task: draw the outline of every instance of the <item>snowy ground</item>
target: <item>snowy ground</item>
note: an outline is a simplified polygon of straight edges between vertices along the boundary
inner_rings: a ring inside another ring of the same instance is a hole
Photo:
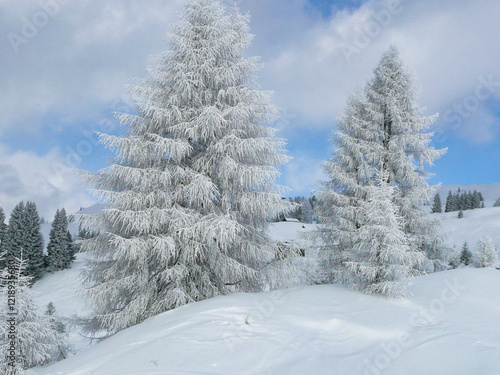
[[[500,270],[470,268],[432,274],[417,279],[411,289],[415,296],[407,300],[393,301],[349,291],[340,286],[312,286],[259,294],[236,294],[188,305],[148,320],[92,347],[73,329],[70,340],[80,353],[59,363],[29,371],[28,375],[199,374],[263,374],[364,375],[368,374],[399,375],[425,374],[440,375],[498,375],[500,367],[500,331],[498,324],[500,313]],[[68,318],[85,312],[82,299],[75,293],[79,286],[78,275],[83,265],[84,255],[80,254],[72,269],[45,276],[32,288],[39,293],[35,300],[42,306],[53,300],[60,315]],[[473,246],[482,235],[491,235],[496,245],[500,246],[500,207],[466,211],[464,220],[456,218],[456,213],[439,214],[443,219],[443,232],[449,232],[448,244],[460,246],[465,239]],[[296,223],[274,223],[269,231],[274,239],[282,241],[300,239],[300,233],[314,229],[316,225]]]
[[[461,269],[433,274],[416,280],[412,288],[415,296],[408,300],[396,301],[354,293],[337,286],[311,286],[282,291],[254,294],[236,294],[188,305],[152,318],[141,324],[126,330],[66,360],[42,369],[30,370],[28,374],[122,375],[129,374],[273,374],[355,375],[376,374],[410,375],[414,374],[453,375],[498,375],[500,366],[500,331],[497,326],[500,313],[500,272],[492,269]]]

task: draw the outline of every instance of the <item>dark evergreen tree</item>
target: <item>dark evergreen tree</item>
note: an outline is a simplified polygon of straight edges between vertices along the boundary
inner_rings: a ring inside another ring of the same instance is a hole
[[[432,213],[441,213],[442,211],[442,205],[439,193],[436,193],[436,194],[434,198],[434,202],[432,208]]]
[[[448,197],[446,199],[446,205],[444,209],[444,212],[453,212],[454,210],[454,200],[455,200],[453,195],[450,190],[448,193]]]
[[[67,241],[66,262],[66,268],[70,268],[71,264],[76,258],[76,250],[73,239],[71,234],[68,230],[67,233]]]
[[[496,200],[493,206],[494,207],[500,207],[500,198]],[[483,203],[484,205],[484,202]]]
[[[24,224],[23,220],[25,213],[25,206],[24,202],[21,202],[15,206],[11,213],[6,238],[7,236],[6,257],[7,260],[14,258],[21,258],[21,250],[24,254],[24,260],[26,257],[26,253],[24,249],[26,248],[26,239],[24,233]]]
[[[35,202],[27,202],[25,207],[24,222],[24,233],[26,244],[25,250],[23,254],[26,260],[26,269],[27,275],[31,276],[34,282],[41,278],[45,265],[45,261],[43,252],[44,246],[43,241],[43,237],[41,233],[40,219]]]
[[[47,265],[47,269],[49,272],[53,272],[69,268],[74,257],[73,241],[71,235],[68,231],[68,221],[66,213],[64,209],[63,209],[56,212],[50,233],[50,239],[47,248],[47,257],[46,261]]]
[[[464,264],[466,266],[470,265],[472,261],[472,254],[469,249],[467,241],[465,241],[463,245],[462,250],[460,256],[460,263]]]
[[[476,189],[475,191],[474,189],[473,196],[473,205],[474,209],[482,207],[481,206],[481,202],[479,194]]]
[[[463,210],[461,209],[458,214],[458,218],[460,219],[464,217]]]

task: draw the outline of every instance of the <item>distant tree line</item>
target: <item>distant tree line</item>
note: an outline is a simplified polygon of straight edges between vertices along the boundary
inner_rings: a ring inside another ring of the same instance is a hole
[[[44,254],[44,242],[41,230],[42,220],[39,215],[35,202],[19,202],[12,211],[7,225],[6,215],[0,206],[0,254],[5,254],[0,264],[0,269],[4,268],[8,259],[22,259],[24,264],[23,275],[28,276],[33,283],[40,279],[44,271],[53,272],[69,268],[75,256],[75,249],[72,236],[68,230],[68,219],[64,209],[57,210],[50,233],[46,254]]]
[[[468,210],[480,208],[484,208],[484,199],[481,193],[476,190],[472,191],[474,192],[468,191],[469,192],[459,190],[455,193],[449,192],[447,198],[445,205],[445,212],[463,211]]]

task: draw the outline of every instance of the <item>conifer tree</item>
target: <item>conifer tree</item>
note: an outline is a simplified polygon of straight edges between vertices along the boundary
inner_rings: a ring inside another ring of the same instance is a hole
[[[500,198],[496,200],[493,206],[494,207],[500,207]]]
[[[91,261],[84,276],[88,300],[97,317],[97,329],[104,328],[111,334],[140,322],[149,317],[184,304],[239,290],[253,290],[260,269],[273,262],[275,246],[266,234],[267,221],[290,209],[274,182],[279,173],[277,167],[287,161],[282,140],[275,138],[275,131],[266,125],[274,119],[276,111],[269,103],[271,93],[253,89],[255,74],[260,66],[256,59],[244,57],[243,52],[251,41],[247,18],[235,11],[229,14],[217,0],[192,0],[186,2],[181,24],[173,28],[169,49],[151,71],[153,80],[141,82],[134,87],[138,108],[138,115],[122,114],[117,117],[128,131],[125,137],[101,134],[102,143],[118,153],[113,165],[97,174],[85,174],[85,178],[96,187],[95,195],[110,206],[101,215],[84,217],[82,222],[87,231],[100,230],[100,235],[80,242],[82,251],[91,252]]]
[[[474,256],[474,263],[475,267],[479,268],[494,267],[498,265],[498,251],[495,247],[490,237],[486,236],[481,238],[478,242]]]
[[[32,283],[32,276],[26,276],[26,263],[20,259],[14,258],[7,258],[8,267],[3,268],[0,281],[0,373],[8,375],[22,374],[24,370],[38,365],[42,365],[58,359],[55,355],[59,347],[66,345],[63,339],[53,327],[50,319],[40,312],[33,300],[29,288]],[[7,295],[9,290],[15,290],[15,306],[7,305]],[[16,333],[13,337],[8,335],[11,329],[10,323],[14,318]],[[11,357],[11,346],[15,346],[15,355]]]
[[[458,214],[458,218],[461,219],[464,217],[464,214],[462,209],[461,208]]]
[[[454,197],[451,191],[449,191],[446,202],[445,207],[445,212],[450,212],[454,211]]]
[[[421,249],[434,263],[437,268],[442,258],[443,238],[438,235],[439,220],[429,217],[420,207],[431,199],[437,189],[428,184],[427,179],[432,175],[424,170],[425,165],[433,165],[434,160],[443,155],[447,150],[437,150],[430,146],[433,133],[425,133],[437,116],[421,117],[421,110],[417,103],[417,91],[413,82],[413,77],[407,71],[396,47],[392,45],[382,58],[365,90],[367,118],[379,129],[379,142],[382,147],[376,169],[387,175],[387,182],[398,187],[398,196],[394,199],[404,223],[404,230],[410,241],[410,247]]]
[[[418,271],[428,261],[424,253],[415,248],[411,248],[407,237],[403,230],[403,221],[399,214],[399,208],[393,203],[396,195],[396,189],[387,182],[387,175],[378,174],[379,184],[367,188],[367,199],[360,205],[363,216],[360,226],[355,232],[353,238],[353,246],[348,255],[349,260],[345,264],[347,268],[354,276],[354,286],[369,294],[378,293],[390,297],[407,296],[406,284],[409,278],[422,274]]]
[[[15,206],[10,215],[9,224],[7,232],[7,240],[6,259],[13,258],[20,258],[22,249],[26,248],[26,238],[24,232],[25,228],[24,226],[25,206],[24,202],[21,202]]]
[[[64,208],[56,211],[49,237],[49,243],[47,247],[47,259],[46,257],[47,269],[49,272],[53,272],[69,268],[74,258],[74,254],[73,241],[71,235],[68,231],[68,219]]]
[[[26,257],[26,269],[27,275],[31,276],[33,282],[37,281],[42,275],[45,266],[43,237],[41,233],[40,219],[35,202],[26,202],[23,224],[23,234],[25,238],[25,246],[23,249],[24,256]]]
[[[51,359],[55,361],[59,361],[65,359],[72,350],[68,342],[68,336],[66,332],[66,328],[64,324],[58,316],[53,302],[49,302],[45,312],[45,316],[48,321],[51,328],[56,334],[58,338],[53,348]]]
[[[373,174],[371,165],[375,163],[380,146],[377,142],[378,136],[378,130],[365,120],[364,104],[363,99],[358,92],[348,98],[345,112],[339,118],[335,135],[330,139],[334,149],[334,153],[330,161],[324,163],[323,168],[328,180],[321,183],[316,193],[318,197],[318,204],[314,208],[319,220],[323,225],[312,235],[319,239],[319,249],[324,258],[320,264],[324,267],[323,271],[330,281],[341,282],[349,284],[353,283],[352,274],[346,269],[345,264],[349,259],[348,255],[354,245],[352,238],[355,232],[360,229],[363,213],[360,208],[367,197],[367,187],[370,183]]]
[[[467,241],[465,241],[462,247],[462,250],[460,256],[460,263],[464,264],[466,266],[470,265],[472,262],[472,254],[469,249]]]
[[[433,213],[441,213],[442,211],[442,205],[439,193],[436,193],[435,197],[434,198],[433,205],[431,211]]]

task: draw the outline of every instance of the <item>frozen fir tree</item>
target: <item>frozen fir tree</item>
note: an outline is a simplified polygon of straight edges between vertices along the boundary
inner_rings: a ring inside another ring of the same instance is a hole
[[[472,254],[469,249],[469,247],[467,241],[465,241],[462,247],[462,250],[460,254],[460,263],[464,264],[466,266],[470,265],[472,262]]]
[[[55,331],[58,338],[56,344],[53,348],[51,359],[55,361],[59,361],[67,358],[69,354],[72,350],[68,342],[68,337],[65,326],[61,319],[57,314],[55,306],[52,301],[48,303],[45,313],[45,316],[49,323],[53,331]]]
[[[323,168],[328,180],[321,183],[316,193],[318,200],[315,209],[318,218],[322,225],[313,235],[318,241],[319,252],[327,279],[338,282],[351,283],[350,277],[351,273],[346,271],[344,263],[347,259],[346,255],[354,246],[353,236],[360,229],[363,218],[361,207],[367,197],[367,189],[373,178],[373,166],[382,150],[378,138],[378,129],[370,122],[366,120],[365,104],[359,92],[348,98],[345,112],[339,117],[336,134],[330,139],[335,150],[330,161],[324,163]]]
[[[434,267],[438,267],[443,257],[442,250],[442,237],[438,236],[439,220],[429,217],[420,207],[431,199],[437,189],[426,182],[431,175],[424,170],[425,165],[433,165],[434,161],[446,152],[446,150],[437,150],[430,146],[432,134],[426,132],[437,116],[421,117],[422,112],[417,103],[417,91],[413,82],[413,77],[407,71],[396,47],[392,45],[382,58],[374,73],[374,77],[365,88],[367,117],[379,130],[379,142],[383,148],[378,156],[377,169],[387,175],[387,182],[398,187],[398,195],[394,200],[399,209],[399,213],[403,220],[403,228],[409,239],[411,248],[423,251],[434,263]]]
[[[126,129],[124,137],[101,134],[102,143],[118,153],[112,165],[99,173],[83,176],[96,187],[94,195],[109,205],[101,215],[82,217],[86,231],[101,231],[97,237],[80,241],[81,251],[90,252],[92,259],[84,276],[87,287],[86,295],[96,317],[92,329],[104,328],[110,334],[138,323],[149,317],[184,304],[239,290],[256,289],[261,269],[273,270],[274,245],[266,234],[267,221],[290,209],[275,184],[279,166],[287,161],[284,151],[284,141],[275,137],[275,130],[267,126],[275,117],[276,109],[269,104],[271,93],[255,89],[255,75],[260,65],[257,59],[242,56],[251,41],[247,18],[235,10],[228,13],[218,0],[194,0],[186,2],[180,25],[172,29],[169,48],[151,71],[152,80],[140,81],[133,90],[136,95],[138,115],[119,114],[118,118]]]
[[[464,216],[463,210],[461,208],[460,211],[458,213],[457,217],[460,219],[462,219]]]
[[[53,272],[69,268],[74,257],[73,241],[68,231],[68,221],[66,213],[64,209],[60,210],[57,210],[54,218],[49,236],[49,242],[47,246],[47,258],[46,256],[47,269],[49,272]]]
[[[436,194],[433,201],[433,205],[431,211],[433,213],[441,213],[442,211],[442,206],[441,199],[439,193],[436,193]]]
[[[347,270],[352,273],[353,285],[367,294],[380,294],[390,297],[399,297],[409,295],[406,286],[408,279],[422,274],[417,270],[422,268],[427,259],[424,253],[415,248],[411,248],[403,227],[404,220],[399,215],[399,209],[394,203],[394,199],[397,195],[397,189],[387,182],[387,175],[377,174],[377,185],[367,187],[367,198],[361,205],[362,219],[358,228],[353,234],[352,238],[353,244],[352,248],[348,253],[348,259],[345,263]]]
[[[494,207],[500,207],[500,198],[498,199],[494,202],[493,208]]]
[[[16,258],[5,258],[9,266],[2,270],[0,285],[1,300],[0,305],[0,373],[8,375],[22,374],[25,369],[51,362],[57,359],[58,348],[67,345],[62,337],[53,327],[50,319],[39,311],[38,307],[34,302],[28,286],[32,283],[32,277],[25,275],[26,262]],[[15,305],[9,305],[7,297],[9,291],[15,291]],[[15,355],[11,357],[11,346],[15,347]],[[12,331],[11,327],[15,327],[16,334],[9,336]],[[16,323],[11,326],[11,322]]]
[[[480,239],[477,244],[476,249],[474,256],[474,266],[478,268],[495,267],[498,265],[498,251],[495,247],[490,237],[485,236]]]

